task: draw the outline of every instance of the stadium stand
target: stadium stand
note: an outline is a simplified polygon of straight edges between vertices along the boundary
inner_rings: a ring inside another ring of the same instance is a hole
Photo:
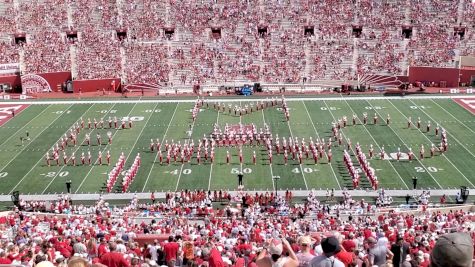
[[[305,78],[306,82],[321,80],[354,80],[364,75],[378,74],[389,75],[404,75],[408,66],[431,66],[436,67],[455,66],[455,56],[473,54],[474,41],[472,32],[474,8],[470,0],[450,1],[444,0],[428,1],[353,1],[349,4],[338,1],[233,1],[229,3],[218,1],[203,1],[199,4],[188,1],[65,1],[46,0],[38,1],[2,0],[0,20],[3,29],[0,33],[1,51],[0,63],[21,63],[23,73],[41,73],[71,70],[75,79],[121,78],[124,83],[152,83],[169,82],[176,85],[219,84],[228,82],[255,81],[270,83],[299,83]],[[13,34],[26,33],[26,44],[16,45]],[[78,40],[70,43],[66,37],[66,30],[78,31]],[[454,27],[467,28],[463,37],[454,33]],[[403,38],[402,26],[412,30],[410,38]],[[305,27],[313,31],[304,32]],[[125,35],[117,36],[121,30]],[[220,30],[214,33],[211,28]]]

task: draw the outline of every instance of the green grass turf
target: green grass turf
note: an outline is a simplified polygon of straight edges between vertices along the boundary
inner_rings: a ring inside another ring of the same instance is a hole
[[[129,168],[138,152],[143,161],[134,181],[129,188],[130,192],[164,191],[186,189],[224,189],[235,190],[237,186],[236,172],[243,171],[245,175],[244,184],[247,189],[273,190],[276,185],[278,189],[318,189],[352,187],[351,180],[342,161],[343,147],[332,146],[333,162],[329,165],[325,157],[315,165],[312,159],[305,160],[302,166],[290,159],[288,166],[284,165],[283,156],[277,154],[272,165],[268,163],[266,151],[261,147],[243,147],[245,162],[240,166],[237,148],[229,148],[232,158],[232,164],[225,164],[226,148],[217,148],[214,165],[208,162],[198,165],[195,159],[187,164],[173,163],[167,166],[159,164],[157,154],[149,151],[150,139],[184,141],[189,139],[187,131],[193,126],[191,138],[195,141],[211,132],[214,124],[255,124],[260,129],[266,122],[274,135],[278,134],[280,138],[292,136],[309,141],[309,137],[328,139],[331,135],[331,122],[346,115],[350,124],[353,112],[361,119],[363,112],[368,112],[369,124],[363,125],[359,120],[356,126],[351,125],[342,130],[345,139],[351,139],[354,146],[358,141],[367,154],[371,143],[377,154],[383,145],[387,154],[396,152],[398,147],[405,153],[410,146],[417,156],[422,143],[428,156],[430,143],[440,143],[440,137],[435,135],[433,130],[438,123],[448,131],[449,149],[447,153],[431,158],[427,157],[422,160],[404,161],[372,159],[370,163],[379,178],[381,187],[392,189],[409,189],[412,185],[411,176],[419,177],[419,186],[437,189],[458,187],[465,184],[474,189],[475,170],[472,166],[475,156],[473,137],[475,133],[475,121],[473,115],[450,99],[356,100],[335,99],[326,101],[318,100],[289,101],[291,120],[287,123],[281,111],[275,108],[270,108],[241,117],[204,108],[199,114],[194,125],[191,120],[192,103],[177,102],[171,103],[107,103],[31,105],[0,128],[0,194],[8,194],[15,190],[25,193],[52,193],[65,191],[65,182],[71,179],[74,193],[99,192],[112,166],[46,166],[44,155],[74,123],[82,118],[100,118],[133,116],[143,118],[135,122],[133,129],[85,129],[78,135],[78,141],[82,142],[87,131],[91,133],[92,146],[81,145],[67,148],[68,155],[75,151],[78,163],[81,152],[91,151],[94,160],[99,150],[105,153],[110,150],[114,164],[122,151],[127,158],[125,169]],[[410,115],[414,123],[419,116],[423,122],[421,130],[415,128],[407,129],[407,119]],[[104,143],[99,146],[95,144],[96,133],[101,133]],[[20,136],[24,137],[27,130],[30,134],[30,140],[21,145]],[[113,134],[113,145],[106,144],[108,130]],[[360,186],[369,189],[369,183],[363,174]],[[375,112],[380,117],[378,125],[373,125],[372,118]],[[432,126],[431,132],[425,133],[425,125],[430,119]],[[257,165],[251,163],[253,150],[257,155]],[[392,123],[388,127],[384,121],[389,113]],[[244,105],[250,100],[244,99],[233,104]],[[354,152],[349,151],[355,161]]]

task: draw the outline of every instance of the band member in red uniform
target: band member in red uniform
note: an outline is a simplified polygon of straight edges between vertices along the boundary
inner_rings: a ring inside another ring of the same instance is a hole
[[[101,140],[101,136],[98,132],[96,136],[97,141],[97,145],[100,146],[102,144]]]
[[[239,152],[239,156],[240,164],[244,163],[243,162],[243,156],[241,148]]]
[[[414,153],[412,152],[412,148],[409,148],[408,155],[409,162],[410,160],[411,162],[414,156]]]
[[[353,114],[352,120],[352,124],[355,125],[356,125],[356,118],[357,118],[356,114]]]
[[[86,160],[84,152],[82,152],[81,157],[81,162],[83,166],[85,163],[85,158]]]
[[[288,153],[286,149],[284,151],[284,164],[287,165],[288,161]]]
[[[389,114],[387,115],[386,124],[389,125],[390,125],[390,115]]]
[[[363,113],[363,124],[366,125],[367,123],[367,113]]]
[[[110,152],[108,149],[106,156],[107,164],[110,165],[110,159],[111,157]]]
[[[417,124],[417,128],[420,129],[421,125],[421,121],[420,117],[418,117]]]
[[[369,158],[372,159],[374,155],[374,149],[372,144],[370,144],[369,153]]]
[[[424,158],[424,154],[425,150],[424,152],[424,147],[425,146],[421,145],[420,152],[420,159],[423,159]]]
[[[408,117],[407,124],[407,128],[411,128],[412,122],[411,117]]]
[[[67,165],[68,158],[65,151],[63,151],[63,164],[66,165]]]
[[[434,144],[431,144],[430,153],[430,154],[432,158],[435,154],[435,150],[436,148]]]
[[[98,164],[101,165],[102,165],[102,151],[99,151],[98,154]]]
[[[121,128],[124,129],[126,128],[126,122],[127,121],[123,120],[121,122]]]
[[[74,152],[73,152],[70,158],[70,159],[72,166],[76,166],[76,160]]]
[[[198,149],[196,156],[198,166],[199,165],[201,164],[200,159],[201,161],[201,157],[200,152]]]
[[[132,123],[133,123],[131,119],[129,117],[128,122],[129,128],[132,128]]]
[[[88,157],[87,155],[88,164],[91,165],[92,160],[92,156],[89,150],[88,153]]]
[[[88,118],[88,129],[91,129],[91,120],[92,119]]]
[[[112,128],[112,118],[109,116],[108,120],[109,128]]]
[[[226,162],[229,166],[230,162],[231,159],[229,158],[231,157],[229,151],[227,151],[226,154]]]
[[[439,132],[439,128],[440,130],[438,123],[435,129],[435,135],[438,136]]]
[[[81,118],[81,129],[84,129],[84,125],[85,123],[82,117]]]
[[[373,124],[377,124],[378,118],[377,114],[375,112],[373,119]]]
[[[118,121],[117,117],[114,117],[114,128],[117,129],[118,127]]]
[[[153,140],[154,139],[151,139],[150,146],[150,151],[153,152],[154,152],[155,144]]]
[[[332,148],[328,149],[327,155],[328,163],[331,164],[332,157],[332,153],[331,149]]]
[[[384,146],[382,146],[381,149],[380,153],[380,157],[383,161],[385,158],[385,153]]]
[[[313,157],[315,166],[318,162],[318,157],[316,152],[313,152]]]
[[[163,156],[161,151],[158,151],[159,155],[158,154],[159,158],[160,165],[162,165],[163,161]]]
[[[426,127],[426,132],[428,132],[429,134],[431,126],[431,122],[429,120],[428,123]]]
[[[401,156],[400,148],[398,146],[398,151],[396,155],[397,157],[397,161],[399,161]]]

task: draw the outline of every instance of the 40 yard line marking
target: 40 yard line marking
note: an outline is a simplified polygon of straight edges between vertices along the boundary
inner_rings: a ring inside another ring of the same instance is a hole
[[[406,184],[401,176],[394,166],[390,160],[388,160],[389,163],[392,168],[400,179],[407,189],[409,189],[408,185]],[[381,147],[367,128],[367,126],[362,123],[363,126],[366,131],[373,140],[378,148],[380,151],[381,149]],[[356,114],[353,109],[345,99],[345,102],[352,112],[354,114]],[[378,111],[377,110],[373,108],[378,115],[382,118]],[[361,124],[361,121],[359,117],[357,117],[357,119]],[[369,101],[367,101],[368,104],[372,107],[373,107]]]
[[[183,169],[185,164],[182,164],[180,170],[179,176],[178,177],[176,186],[175,191],[178,191],[178,188],[182,173],[183,173]],[[190,141],[193,133],[193,131],[197,117],[193,122],[191,126],[190,133],[188,138],[188,142]]]
[[[76,190],[75,193],[77,193],[87,179],[87,178],[90,174],[96,165],[95,165],[98,160],[97,158],[96,161],[94,161],[93,165],[88,172]],[[136,102],[127,115],[128,118],[138,103],[139,102]],[[133,148],[132,147],[125,161],[126,163],[127,161],[127,160],[133,150]],[[109,144],[107,144],[102,150],[102,154],[109,146]],[[120,131],[116,130],[112,136],[112,138]],[[153,113],[154,112],[150,113],[153,114]],[[114,185],[115,187],[115,184]]]
[[[302,102],[304,106],[309,119],[311,123],[318,138],[320,139],[319,133],[318,132],[316,128],[312,118],[311,117],[307,107],[304,100]],[[329,164],[335,179],[337,183],[340,190],[342,189],[335,172],[332,164]],[[327,153],[325,152],[324,152],[325,154]]]
[[[211,182],[213,167],[214,163],[211,163],[210,170],[209,178],[208,187],[208,192],[210,189]],[[216,125],[217,124],[219,123],[219,117],[220,113],[218,108],[217,115]],[[241,165],[241,172],[242,170],[242,163]]]
[[[21,178],[17,184],[13,187],[9,193],[10,194],[14,191],[29,174],[44,158],[42,155],[40,158],[30,170]],[[66,115],[66,112],[63,112],[62,114],[55,119],[36,136],[38,137],[47,129],[49,129],[49,125],[50,126],[58,119],[64,115]],[[70,104],[70,105],[66,110],[66,111],[70,109],[73,105],[74,104]],[[55,142],[52,147],[48,149],[48,151],[53,148],[53,146],[57,143]],[[89,110],[94,104],[88,109]]]
[[[151,167],[148,175],[147,176],[146,180],[142,189],[142,191],[143,193],[147,185],[149,179],[152,173],[154,165],[158,157],[159,153],[157,150],[157,154],[155,157]],[[168,131],[176,113],[179,103],[177,103],[175,109],[164,134],[162,137],[161,142],[163,143],[165,138],[166,138]]]

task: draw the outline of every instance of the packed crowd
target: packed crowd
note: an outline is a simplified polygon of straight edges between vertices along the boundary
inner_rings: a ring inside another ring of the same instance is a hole
[[[473,24],[473,6],[470,0],[462,0],[460,17],[457,21],[459,6],[448,0],[424,1],[413,1],[409,7],[406,1],[354,1],[350,4],[334,1],[234,1],[225,5],[212,1],[197,3],[190,1],[148,1],[139,2],[131,0],[114,2],[100,0],[67,2],[55,0],[44,0],[40,2],[23,1],[16,7],[8,0],[4,0],[7,5],[3,15],[0,14],[0,25],[4,26],[5,32],[26,32],[28,45],[19,48],[14,45],[2,45],[0,63],[15,63],[19,61],[19,49],[25,49],[25,73],[36,73],[77,69],[77,79],[91,79],[121,77],[125,83],[149,83],[172,82],[176,84],[217,83],[239,80],[294,83],[323,79],[349,80],[367,74],[402,74],[406,65],[454,66],[453,59],[459,47],[461,55],[473,52],[469,44],[453,34],[453,27],[460,21],[465,27]],[[401,25],[413,25],[412,39],[405,46],[401,33]],[[64,34],[66,29],[78,31],[78,42],[67,44]],[[359,40],[352,42],[352,25],[360,25],[364,27]],[[304,26],[313,26],[314,36],[304,36]],[[222,30],[218,39],[208,30],[211,26]],[[118,38],[115,31],[123,29],[127,31],[125,38]],[[164,28],[176,31],[170,38],[164,35]],[[77,46],[76,56],[70,53],[69,45]],[[473,38],[473,34],[467,32],[465,39]],[[356,59],[354,50],[359,50]]]
[[[135,196],[125,208],[110,207],[102,198],[93,206],[72,205],[68,196],[61,196],[51,204],[54,209],[60,207],[64,210],[56,215],[41,215],[17,210],[0,218],[0,264],[22,264],[26,266],[62,266],[79,262],[85,266],[92,264],[102,264],[108,266],[234,266],[238,267],[275,266],[335,266],[386,266],[391,263],[395,266],[471,266],[473,255],[473,213],[460,210],[425,212],[413,214],[391,211],[375,215],[357,214],[340,216],[338,212],[372,205],[362,200],[353,200],[347,190],[341,203],[332,205],[320,203],[314,192],[310,192],[306,203],[294,203],[291,191],[279,196],[269,193],[252,195],[244,192],[233,197],[226,192],[183,191],[167,193],[165,201],[141,204]],[[210,201],[217,198],[234,200],[240,204],[222,208],[213,208]],[[166,210],[178,216],[165,216],[155,217],[151,220],[136,220],[138,210],[146,210],[149,216],[164,215]],[[193,220],[184,215],[201,213],[204,217]],[[60,216],[65,210],[69,210],[69,216]],[[21,201],[21,205],[25,206],[32,202]]]

